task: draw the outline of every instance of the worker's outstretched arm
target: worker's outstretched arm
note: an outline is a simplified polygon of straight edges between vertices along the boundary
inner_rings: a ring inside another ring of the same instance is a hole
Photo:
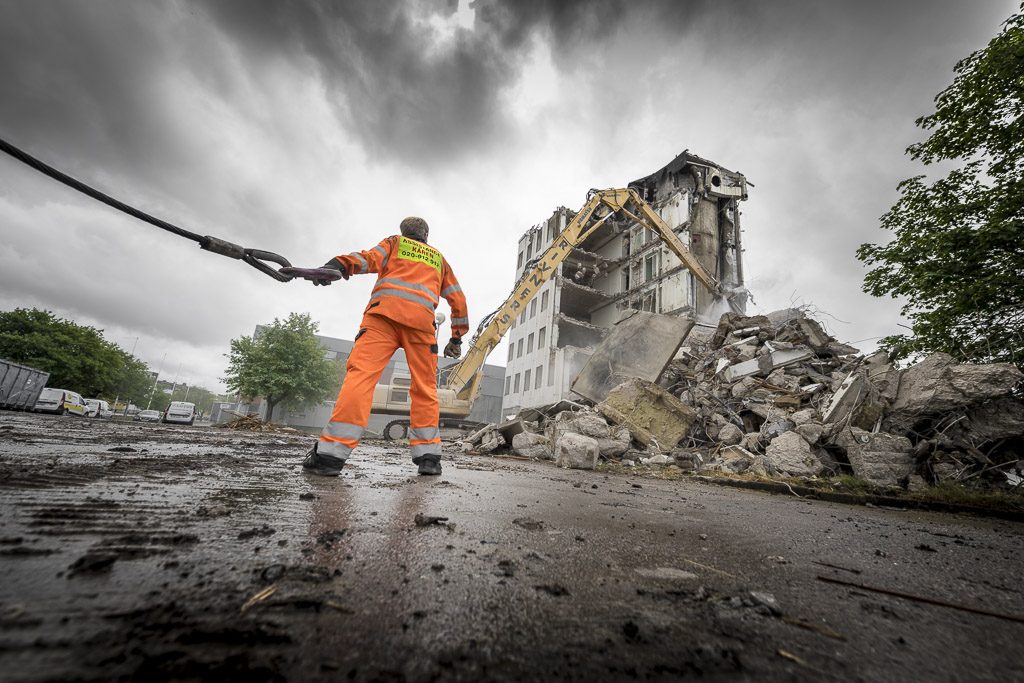
[[[451,340],[444,350],[444,356],[458,358],[461,354],[461,338],[470,332],[467,301],[462,289],[449,264],[444,260],[442,270],[442,283],[441,296],[445,298],[451,308],[451,325],[452,333]]]
[[[391,256],[394,246],[392,237],[382,241],[376,246],[368,250],[336,256],[323,267],[336,268],[339,264],[347,275],[356,274],[377,273],[381,271]]]

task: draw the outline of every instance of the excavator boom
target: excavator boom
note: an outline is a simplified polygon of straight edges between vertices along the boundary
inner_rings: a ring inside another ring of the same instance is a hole
[[[487,357],[541,287],[552,276],[573,250],[606,222],[616,216],[623,216],[654,231],[693,274],[698,281],[711,292],[718,293],[719,285],[651,206],[632,188],[591,191],[586,203],[542,255],[530,262],[511,294],[474,337],[463,360],[447,372],[447,389],[454,391],[457,400],[471,403],[478,393],[482,376],[481,370]]]

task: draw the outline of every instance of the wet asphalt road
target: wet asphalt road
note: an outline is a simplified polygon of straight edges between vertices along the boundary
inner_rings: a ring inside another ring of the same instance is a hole
[[[120,424],[2,412],[0,427],[0,680],[553,680],[669,680],[694,677],[728,680],[1021,680],[1024,676],[1024,625],[823,582],[819,575],[1024,615],[1022,524],[974,517],[847,506],[678,481],[555,469],[551,464],[452,454],[440,478],[417,477],[402,448],[365,444],[338,480],[307,476],[297,466],[310,437],[156,425]],[[442,523],[417,526],[416,515],[447,517]]]

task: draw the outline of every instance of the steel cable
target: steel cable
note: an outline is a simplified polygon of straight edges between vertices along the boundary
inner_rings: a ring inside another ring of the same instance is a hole
[[[283,257],[271,252],[246,248],[208,235],[200,235],[153,216],[112,197],[72,177],[36,158],[0,137],[0,150],[43,174],[111,207],[161,229],[198,243],[202,249],[243,261],[280,281],[288,281],[293,278],[282,274],[261,261],[268,260],[285,267],[292,265]]]

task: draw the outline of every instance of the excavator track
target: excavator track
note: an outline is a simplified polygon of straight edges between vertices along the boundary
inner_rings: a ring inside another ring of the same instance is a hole
[[[400,419],[389,422],[382,431],[383,438],[388,441],[408,439],[408,431],[410,427],[410,421]],[[449,419],[441,418],[439,422],[439,428],[444,429],[459,429],[468,433],[481,428],[486,425],[480,422],[462,419]]]

